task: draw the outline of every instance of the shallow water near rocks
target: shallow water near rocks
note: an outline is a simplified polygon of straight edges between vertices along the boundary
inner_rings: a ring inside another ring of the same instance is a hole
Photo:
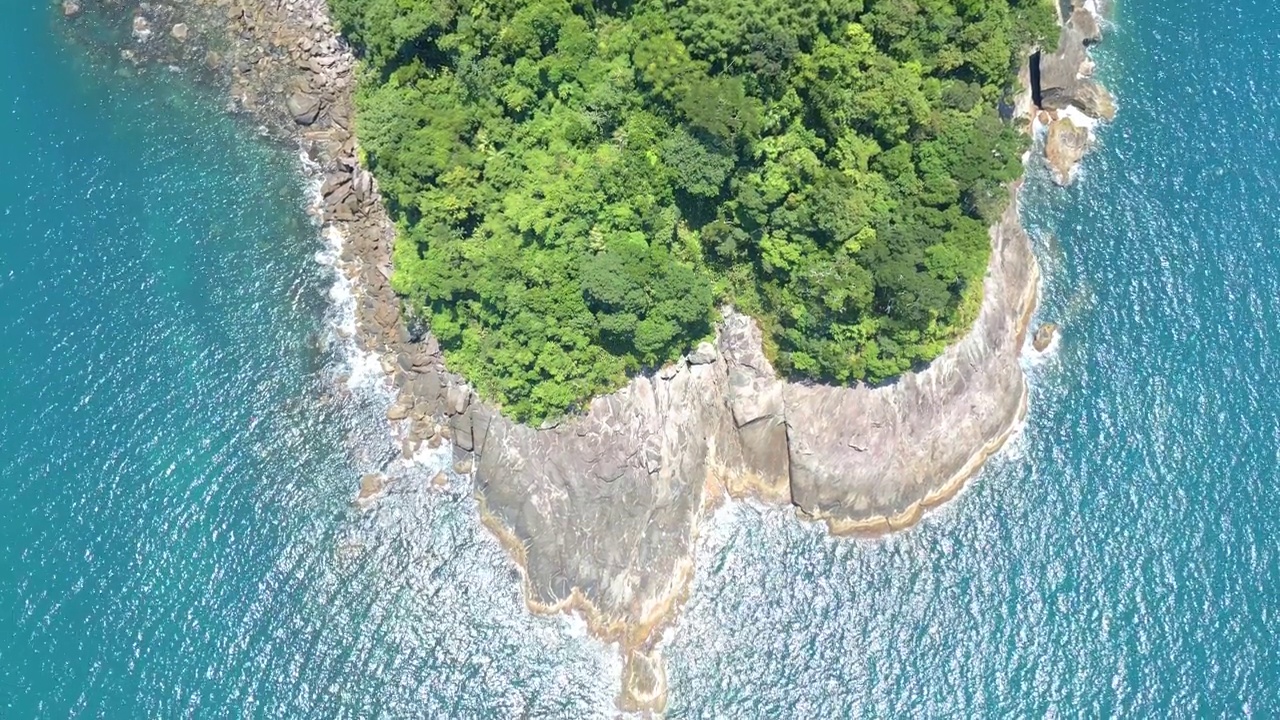
[[[0,717],[596,717],[611,714],[619,673],[615,657],[570,620],[529,616],[508,559],[478,523],[464,479],[439,492],[428,486],[441,460],[406,469],[380,420],[387,401],[373,382],[344,393],[347,359],[333,337],[333,282],[290,148],[269,148],[180,76],[156,71],[126,78],[65,42],[58,10],[33,0],[8,10],[0,34],[8,171],[0,180],[0,479],[7,492],[0,524]],[[1280,210],[1280,103],[1272,93],[1280,20],[1268,3],[1121,0],[1098,67],[1122,103],[1076,187],[1057,191],[1037,166],[1022,197],[1046,280],[1040,318],[1061,323],[1063,335],[1047,357],[1027,358],[1033,402],[1026,428],[959,497],[904,534],[873,540],[836,540],[785,512],[744,504],[723,508],[705,530],[694,592],[666,646],[672,717],[984,716],[998,715],[1269,716],[1280,714],[1277,621],[1279,511],[1273,501],[1280,447]],[[398,482],[370,513],[350,508],[360,474],[388,465]]]

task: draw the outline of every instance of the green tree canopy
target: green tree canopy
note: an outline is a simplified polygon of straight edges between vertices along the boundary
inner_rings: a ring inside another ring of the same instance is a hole
[[[627,375],[671,360],[711,333],[716,303],[732,302],[761,321],[776,365],[785,373],[836,382],[881,381],[932,358],[972,320],[989,252],[987,229],[1002,209],[1004,184],[1018,176],[1025,138],[997,117],[996,105],[1011,83],[1018,50],[1057,34],[1050,0],[332,0],[340,25],[364,55],[357,123],[365,156],[399,225],[393,286],[428,318],[452,366],[513,415],[529,421],[570,411],[592,395],[617,388]]]

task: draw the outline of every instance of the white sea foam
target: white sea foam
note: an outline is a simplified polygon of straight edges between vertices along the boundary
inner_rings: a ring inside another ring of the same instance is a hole
[[[1091,136],[1099,123],[1099,119],[1091,117],[1073,105],[1070,105],[1065,108],[1058,111],[1058,117],[1070,119],[1075,126],[1085,128],[1090,131]]]
[[[467,563],[468,579],[458,578],[440,585],[437,580],[423,580],[419,585],[435,588],[435,594],[425,599],[420,608],[469,604],[471,612],[485,617],[483,625],[516,624],[526,639],[526,645],[561,657],[568,651],[563,639],[592,648],[588,656],[599,681],[612,688],[621,686],[622,656],[616,644],[606,645],[592,635],[585,619],[576,614],[559,616],[558,622],[526,624],[528,620],[490,615],[486,608],[497,611],[505,606],[505,594],[510,591],[509,575],[502,571],[511,559],[495,537],[481,526],[477,513],[471,509],[464,524],[469,528],[464,546],[473,548],[477,540],[488,561]],[[323,245],[314,255],[315,262],[332,271],[332,283],[328,292],[330,304],[326,314],[327,344],[336,351],[335,379],[345,376],[345,384],[350,390],[378,398],[381,405],[389,405],[396,396],[378,354],[359,347],[356,314],[359,293],[350,264],[343,261],[344,236],[337,226],[323,223],[322,177],[319,166],[303,154],[300,161],[307,178],[308,210],[320,228]],[[442,532],[447,535],[449,522],[441,522],[436,513],[455,513],[461,510],[448,500],[460,491],[462,497],[470,497],[470,479],[453,472],[453,447],[448,442],[434,449],[423,443],[409,459],[398,457],[376,469],[393,479],[397,501],[385,497],[373,523],[356,532],[357,536],[373,532],[414,537],[417,553],[438,544]],[[444,471],[450,479],[450,493],[429,492],[430,477]],[[459,656],[477,654],[469,636],[449,637],[461,644],[455,649]],[[551,684],[565,691],[582,681],[563,671]],[[478,586],[492,601],[472,604],[459,582],[474,591]],[[579,665],[584,659],[571,656],[558,658],[564,665]],[[359,537],[361,546],[381,544],[380,539]],[[395,430],[389,428],[388,436],[395,439]]]
[[[326,315],[327,334],[325,339],[328,346],[338,350],[339,366],[335,371],[345,374],[347,389],[388,393],[389,386],[379,358],[376,353],[362,349],[356,341],[358,330],[356,318],[357,296],[350,269],[341,258],[346,239],[336,226],[323,223],[323,177],[319,166],[302,151],[300,161],[304,174],[309,178],[307,185],[308,211],[320,228],[324,246],[314,255],[315,262],[332,270],[333,282],[328,293],[331,303]]]

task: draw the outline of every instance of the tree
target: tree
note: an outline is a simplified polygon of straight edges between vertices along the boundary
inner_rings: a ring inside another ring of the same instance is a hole
[[[727,301],[753,313],[765,331],[776,366],[785,373],[837,382],[880,381],[934,357],[966,323],[990,253],[986,231],[1007,198],[1002,186],[1020,173],[1025,139],[999,119],[994,107],[1012,82],[1015,56],[1054,35],[1051,0],[331,0],[339,24],[363,55],[356,119],[365,161],[376,176],[398,227],[393,285],[431,324],[450,365],[516,418],[533,421],[571,411],[595,394],[615,389],[630,374],[674,359],[710,333],[716,305]]]

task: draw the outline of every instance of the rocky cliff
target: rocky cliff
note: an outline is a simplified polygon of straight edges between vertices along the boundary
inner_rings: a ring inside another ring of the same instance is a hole
[[[619,642],[626,659],[620,707],[637,710],[662,710],[666,687],[657,631],[672,620],[693,576],[695,540],[708,509],[729,495],[794,506],[800,517],[823,521],[835,533],[891,531],[915,523],[924,509],[949,498],[1013,430],[1025,410],[1026,385],[1019,363],[1027,321],[1034,307],[1038,273],[1028,239],[1019,225],[1015,198],[991,234],[992,250],[979,317],[971,329],[929,366],[883,387],[830,387],[779,380],[765,355],[759,330],[752,319],[726,308],[715,338],[679,362],[593,401],[585,414],[536,429],[513,422],[475,396],[463,379],[448,372],[430,332],[405,316],[389,285],[391,225],[378,199],[376,182],[356,164],[351,109],[353,56],[333,33],[322,0],[204,0],[180,6],[136,5],[121,22],[172,29],[165,33],[133,33],[123,57],[141,69],[181,61],[203,67],[229,86],[232,110],[245,113],[272,135],[302,143],[323,178],[323,221],[345,235],[344,266],[358,290],[359,341],[378,355],[401,394],[386,415],[409,456],[422,445],[452,445],[458,472],[471,472],[484,521],[511,551],[523,574],[528,605],[541,612],[578,611],[598,636]],[[361,507],[374,503],[391,479],[359,478]],[[119,10],[115,0],[83,0],[84,12]]]
[[[984,284],[984,304],[974,328],[926,368],[884,387],[831,387],[780,381],[764,356],[759,330],[750,318],[729,311],[720,326],[716,345],[651,377],[636,378],[621,391],[595,400],[587,413],[554,428],[535,430],[486,411],[477,445],[476,484],[490,523],[522,559],[530,602],[542,610],[574,608],[583,612],[599,635],[622,642],[633,684],[624,688],[623,707],[660,707],[661,669],[655,658],[653,629],[666,621],[691,577],[693,545],[705,510],[722,492],[793,504],[803,517],[824,520],[835,533],[890,531],[915,523],[924,509],[951,496],[1012,431],[1025,411],[1026,387],[1019,360],[1027,322],[1034,307],[1038,273],[1013,203],[992,232],[992,260]]]
[[[1051,54],[1037,52],[1031,57],[1030,80],[1033,101],[1040,111],[1034,121],[1045,130],[1044,153],[1054,179],[1060,186],[1073,182],[1078,164],[1094,142],[1093,128],[1098,121],[1111,121],[1115,118],[1116,108],[1111,94],[1093,78],[1095,66],[1087,51],[1089,47],[1101,41],[1102,35],[1095,3],[1090,0],[1070,0],[1058,6],[1061,29],[1057,50]]]

